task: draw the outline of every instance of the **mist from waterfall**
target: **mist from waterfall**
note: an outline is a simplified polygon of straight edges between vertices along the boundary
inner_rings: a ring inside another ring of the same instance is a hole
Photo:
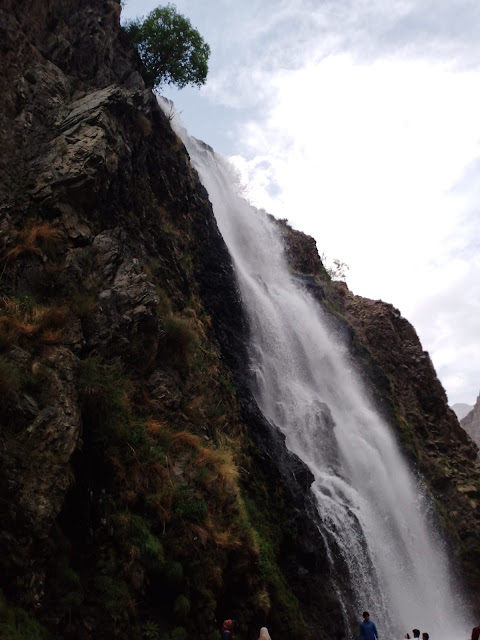
[[[232,257],[251,331],[250,364],[253,392],[263,415],[285,434],[287,446],[307,464],[315,478],[312,489],[317,501],[322,533],[331,560],[333,573],[341,571],[348,574],[351,591],[348,595],[339,581],[335,588],[345,612],[359,614],[367,608],[376,624],[380,638],[402,638],[405,632],[415,627],[428,632],[433,640],[465,639],[468,634],[468,622],[462,619],[461,595],[452,583],[451,573],[440,535],[435,531],[430,503],[401,455],[389,426],[377,415],[350,364],[346,347],[341,344],[319,304],[289,270],[278,225],[240,196],[235,172],[227,161],[187,134],[177,121],[173,122],[187,149],[211,200],[218,225]]]

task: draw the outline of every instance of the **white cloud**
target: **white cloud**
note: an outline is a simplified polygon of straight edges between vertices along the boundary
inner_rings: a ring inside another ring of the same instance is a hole
[[[296,72],[279,72],[271,81],[276,96],[263,121],[258,118],[239,130],[243,146],[243,158],[232,158],[248,182],[251,201],[316,237],[319,249],[350,264],[348,282],[355,293],[392,302],[414,321],[425,348],[429,349],[440,371],[446,371],[445,384],[449,381],[448,372],[461,354],[457,344],[463,340],[478,342],[480,333],[454,337],[460,331],[448,309],[457,304],[469,315],[468,299],[455,299],[448,293],[466,285],[467,262],[453,258],[473,239],[460,233],[462,214],[470,201],[467,190],[454,188],[479,153],[480,72],[452,70],[447,64],[405,59],[385,59],[373,64],[360,64],[347,55],[337,55],[312,62]],[[415,311],[427,298],[430,311],[442,319],[451,347],[446,348],[429,329],[433,319],[427,313]],[[480,265],[471,265],[471,284],[476,276],[480,282]],[[479,370],[469,384],[469,389],[480,385]]]
[[[432,353],[435,366],[452,402],[464,402],[473,404],[479,390],[480,334],[480,255],[465,258],[456,258],[443,265],[436,266],[430,273],[430,285],[428,296],[413,310],[412,319],[415,325],[422,328],[422,336]]]

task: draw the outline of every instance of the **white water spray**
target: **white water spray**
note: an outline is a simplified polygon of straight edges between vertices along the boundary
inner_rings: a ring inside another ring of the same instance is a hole
[[[359,381],[349,366],[345,349],[332,334],[320,306],[289,272],[281,236],[277,225],[239,196],[235,176],[229,164],[203,144],[189,137],[179,123],[174,123],[209,194],[220,230],[231,254],[251,329],[251,356],[252,388],[259,406],[265,416],[285,434],[287,446],[309,466],[315,478],[312,488],[323,525],[322,533],[333,563],[341,563],[343,572],[347,571],[354,595],[354,602],[346,602],[341,587],[336,590],[345,610],[361,612],[368,608],[382,638],[402,638],[405,632],[415,627],[429,632],[432,640],[463,640],[468,634],[466,621],[460,621],[458,595],[454,591],[446,555],[428,516],[428,503],[399,451],[389,427],[383,422],[370,405]]]

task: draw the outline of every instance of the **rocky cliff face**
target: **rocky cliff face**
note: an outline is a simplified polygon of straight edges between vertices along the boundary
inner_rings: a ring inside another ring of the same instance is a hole
[[[474,406],[470,412],[463,418],[460,421],[461,426],[463,427],[470,437],[479,447],[480,445],[480,395],[479,395]]]
[[[120,6],[117,0],[25,0],[3,3],[0,12],[1,81],[0,246],[1,274],[0,295],[0,517],[0,636],[15,638],[154,638],[217,637],[219,620],[234,617],[241,637],[254,637],[265,622],[277,637],[319,637],[328,611],[342,618],[332,592],[309,486],[312,478],[259,413],[246,385],[246,331],[228,254],[217,229],[207,197],[180,142],[132,63],[130,46],[119,25]]]
[[[189,162],[187,154],[133,65],[130,46],[119,25],[120,6],[117,0],[6,0],[0,9],[1,89],[0,164],[0,517],[0,636],[15,638],[108,639],[118,637],[181,640],[194,633],[199,638],[215,638],[222,618],[237,618],[239,637],[254,637],[265,623],[277,639],[331,636],[333,620],[342,618],[329,581],[328,567],[309,489],[312,477],[302,463],[287,451],[283,440],[261,416],[248,389],[245,348],[247,332],[228,254],[217,229],[208,198]],[[352,355],[370,378],[370,389],[428,483],[475,589],[480,559],[473,518],[479,484],[476,450],[446,405],[444,394],[411,326],[391,306],[358,298],[328,280],[312,240],[285,227],[293,268],[331,314],[333,324],[350,342]]]

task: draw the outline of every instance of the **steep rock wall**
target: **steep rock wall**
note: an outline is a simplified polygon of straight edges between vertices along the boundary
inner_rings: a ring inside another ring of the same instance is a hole
[[[130,46],[119,26],[120,4],[115,0],[7,0],[0,9],[1,82],[0,243],[1,274],[0,291],[0,515],[2,519],[0,587],[0,635],[22,638],[156,638],[213,637],[224,616],[238,619],[238,637],[257,637],[259,625],[267,624],[277,638],[322,637],[328,613],[341,620],[338,604],[331,595],[328,571],[310,492],[311,475],[259,413],[248,390],[245,324],[227,251],[217,229],[207,197],[178,138],[135,69]]]

